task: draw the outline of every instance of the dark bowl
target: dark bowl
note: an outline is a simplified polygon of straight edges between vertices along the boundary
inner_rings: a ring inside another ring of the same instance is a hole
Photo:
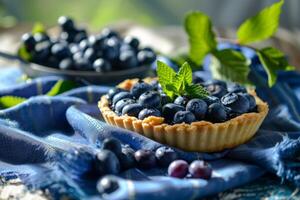
[[[92,71],[84,71],[66,70],[62,70],[41,65],[33,63],[20,62],[21,69],[30,77],[36,77],[53,75],[57,76],[61,76],[65,78],[83,82],[84,81],[88,83],[95,84],[113,84],[121,82],[125,79],[138,78],[144,78],[152,75],[151,66],[141,66],[130,69],[114,71],[103,73]]]

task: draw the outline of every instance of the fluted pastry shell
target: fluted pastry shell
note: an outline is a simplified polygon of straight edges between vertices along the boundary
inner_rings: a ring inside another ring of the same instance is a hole
[[[172,125],[164,123],[164,117],[159,117],[151,116],[142,120],[127,115],[119,116],[113,111],[111,109],[106,95],[102,96],[98,104],[103,117],[107,123],[136,132],[161,143],[169,145],[186,151],[207,152],[214,152],[221,151],[225,149],[232,148],[242,144],[246,142],[253,137],[261,125],[268,112],[268,105],[257,96],[254,91],[249,91],[255,98],[257,106],[257,112],[245,113],[222,123],[213,123],[206,121],[200,121],[189,124],[184,123]],[[132,79],[123,82],[117,86],[128,90],[139,80],[135,79]]]

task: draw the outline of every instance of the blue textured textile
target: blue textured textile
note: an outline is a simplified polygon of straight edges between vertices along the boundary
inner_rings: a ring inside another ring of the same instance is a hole
[[[251,79],[256,81],[259,85],[257,89],[258,94],[270,104],[270,113],[259,131],[251,141],[232,150],[211,154],[189,153],[178,150],[179,155],[183,158],[189,160],[200,158],[208,160],[212,164],[214,171],[213,178],[208,181],[197,179],[179,179],[166,177],[166,169],[156,169],[145,171],[134,169],[129,170],[116,177],[119,183],[119,189],[111,194],[100,197],[95,189],[96,179],[85,177],[84,173],[91,167],[91,161],[98,148],[105,137],[114,137],[136,149],[144,148],[154,150],[162,145],[135,133],[110,126],[103,122],[95,102],[110,88],[102,86],[89,86],[75,89],[55,97],[37,96],[46,93],[55,83],[60,78],[56,77],[46,77],[37,79],[30,82],[20,82],[21,78],[10,74],[21,76],[20,70],[16,69],[5,71],[0,75],[0,96],[7,95],[16,95],[24,97],[32,97],[25,102],[12,108],[0,111],[0,175],[7,178],[20,177],[25,183],[33,188],[48,188],[55,198],[65,194],[77,199],[155,199],[191,199],[209,196],[252,181],[261,176],[267,171],[274,173],[283,179],[300,186],[300,167],[298,158],[300,153],[300,110],[299,103],[300,75],[296,72],[280,74],[279,81],[272,89],[267,88],[265,75],[251,50],[244,47],[241,51],[253,61]],[[205,71],[195,73],[206,79],[210,78],[209,70],[206,64]],[[232,45],[222,44],[219,48],[233,48]]]

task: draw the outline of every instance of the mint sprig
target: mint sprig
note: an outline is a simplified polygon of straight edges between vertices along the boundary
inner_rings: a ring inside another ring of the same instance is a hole
[[[177,73],[170,67],[166,64],[160,61],[157,61],[157,70],[158,80],[165,94],[169,96],[172,100],[173,99],[177,96],[187,96],[191,98],[205,98],[208,94],[208,93],[201,85],[192,83],[192,70],[189,64],[186,62],[183,64]]]
[[[201,12],[193,12],[187,14],[184,25],[189,39],[190,49],[187,61],[190,60],[194,63],[198,64],[203,62],[203,58],[208,54],[212,54],[211,70],[214,78],[229,81],[238,82],[242,84],[249,84],[250,82],[248,78],[251,62],[240,52],[232,49],[220,50],[216,49],[216,34],[213,32],[212,25],[210,18]],[[249,43],[261,41],[270,38],[278,30],[279,21],[281,10],[284,0],[280,0],[272,5],[267,7],[254,16],[245,21],[238,29],[237,36],[237,43],[243,45],[248,45]],[[295,68],[289,65],[286,58],[282,52],[272,47],[262,48],[264,49],[258,49],[248,46],[246,46],[253,49],[257,54],[268,76],[268,84],[270,88],[275,84],[277,77],[277,72],[281,70],[287,71]]]

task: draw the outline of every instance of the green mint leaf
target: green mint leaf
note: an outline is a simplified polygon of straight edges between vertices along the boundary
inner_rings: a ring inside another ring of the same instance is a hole
[[[188,84],[185,86],[185,90],[187,95],[188,96],[192,98],[201,98],[201,99],[206,97],[210,94],[205,90],[204,86],[203,88],[200,84]]]
[[[46,32],[46,30],[43,24],[41,23],[35,23],[33,27],[31,33],[32,31],[32,34],[40,33],[45,34]]]
[[[209,53],[215,50],[217,45],[216,38],[215,40],[215,35],[212,29],[212,24],[210,19],[208,16],[201,12],[191,12],[185,17],[185,21],[184,23],[185,29],[188,35],[190,48],[189,52],[189,56],[192,61],[198,65],[202,63],[203,58]]]
[[[60,80],[58,81],[57,81],[53,87],[48,91],[46,95],[49,96],[55,96],[62,93],[72,89],[76,87],[78,85],[75,82],[67,80]]]
[[[176,75],[175,71],[170,67],[166,64],[160,61],[157,61],[157,73],[159,82],[162,88],[166,95],[167,95],[172,98],[173,98],[174,94],[174,92],[166,87],[168,86],[166,85],[172,85]]]
[[[277,30],[279,24],[279,20],[281,11],[281,8],[284,2],[284,0],[280,0],[280,1],[270,6],[265,8],[256,15],[246,20],[239,28],[237,33],[237,37],[240,44],[248,44],[250,43],[264,40],[272,36]]]
[[[257,51],[257,53],[259,57],[259,59],[267,73],[268,77],[268,83],[269,87],[271,87],[276,83],[277,77],[277,71],[283,70],[286,71],[294,70],[295,69],[293,66],[289,65],[286,57],[281,51],[272,47],[268,47]]]
[[[192,70],[190,66],[186,61],[180,68],[178,72],[178,74],[186,83],[191,84],[193,79],[192,78]]]
[[[9,108],[17,105],[27,100],[26,99],[26,98],[19,97],[13,96],[3,96],[1,97],[0,98],[0,108],[3,109]]]
[[[242,84],[249,84],[248,77],[248,75],[250,71],[249,64],[250,66],[250,61],[246,59],[246,57],[240,52],[230,49],[223,49],[225,50],[215,51],[211,59],[211,68],[212,74],[215,79],[219,79],[229,81],[238,82]]]
[[[31,56],[30,52],[27,51],[26,47],[22,44],[18,50],[18,53],[17,51],[18,56],[24,60],[25,61],[31,61],[32,59],[32,54]]]

